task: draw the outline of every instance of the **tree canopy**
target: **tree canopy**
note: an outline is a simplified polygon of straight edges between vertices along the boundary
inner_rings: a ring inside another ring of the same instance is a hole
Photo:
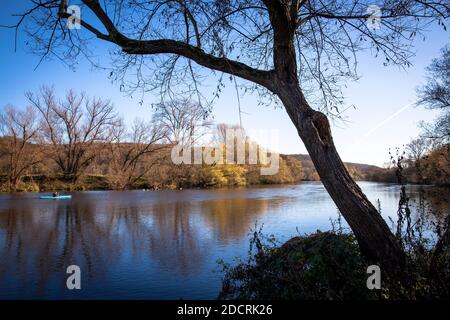
[[[70,18],[65,0],[30,1],[30,8],[19,15],[17,28],[24,26],[28,36],[31,50],[43,57],[53,56],[72,66],[79,55],[87,57],[95,64],[98,45],[94,51],[91,44],[94,37],[116,45],[109,48],[113,64],[107,66],[111,77],[122,84],[122,88],[130,90],[157,90],[164,97],[182,93],[192,95],[204,104],[213,100],[202,94],[201,85],[207,75],[199,66],[206,67],[215,71],[219,81],[215,94],[219,94],[225,81],[223,72],[251,81],[241,85],[258,90],[264,97],[275,98],[271,93],[277,92],[272,77],[275,67],[276,29],[292,38],[295,48],[296,62],[295,66],[300,84],[310,103],[322,110],[336,114],[343,99],[341,91],[343,80],[357,77],[357,53],[363,50],[370,50],[374,56],[382,56],[385,65],[396,64],[407,68],[412,53],[411,44],[415,37],[423,36],[423,32],[429,24],[436,21],[445,28],[444,21],[449,16],[450,6],[447,0],[427,1],[405,0],[399,1],[385,0],[376,2],[364,0],[282,0],[149,0],[110,1],[86,0],[73,2],[81,8],[81,29],[68,29],[64,18]],[[275,25],[273,19],[274,13],[282,11],[283,7],[289,9],[288,25]]]
[[[435,109],[440,110],[440,114],[434,122],[435,123],[422,123],[421,126],[424,132],[424,137],[433,141],[434,144],[450,143],[450,48],[448,45],[441,50],[442,56],[433,60],[431,64],[427,69],[427,83],[418,89],[419,98],[418,100],[418,104],[430,109]]]

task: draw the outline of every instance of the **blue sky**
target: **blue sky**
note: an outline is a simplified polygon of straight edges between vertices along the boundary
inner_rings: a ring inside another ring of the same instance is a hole
[[[366,54],[360,55],[359,64],[360,81],[348,83],[345,91],[346,105],[355,105],[356,109],[348,108],[345,114],[347,122],[333,124],[333,133],[336,145],[344,161],[357,162],[380,165],[388,161],[388,149],[403,145],[418,134],[417,124],[422,120],[430,121],[436,116],[435,112],[415,107],[407,107],[416,98],[416,87],[424,82],[425,69],[432,59],[439,56],[439,51],[449,40],[449,33],[437,27],[426,33],[427,37],[425,41],[417,40],[415,44],[416,55],[412,60],[413,66],[406,71],[393,67],[383,67],[382,62]],[[136,117],[150,119],[152,114],[149,104],[159,99],[150,95],[146,96],[144,105],[140,106],[138,97],[130,97],[119,91],[119,85],[110,82],[107,72],[92,69],[89,63],[81,60],[74,73],[57,60],[45,61],[35,70],[40,58],[28,53],[23,43],[25,37],[19,33],[18,51],[14,52],[14,30],[0,28],[0,70],[2,77],[0,88],[0,109],[9,103],[21,107],[26,106],[25,91],[36,91],[42,85],[54,85],[58,93],[63,94],[69,87],[100,97],[111,99],[128,123]],[[256,97],[246,94],[241,100],[243,123],[244,127],[256,130],[277,131],[278,136],[269,147],[283,153],[307,153],[293,125],[284,110],[257,106]],[[237,99],[234,87],[228,86],[214,106],[213,113],[215,121],[233,124],[239,122]],[[12,23],[11,13],[17,12],[12,1],[0,3],[0,24]]]

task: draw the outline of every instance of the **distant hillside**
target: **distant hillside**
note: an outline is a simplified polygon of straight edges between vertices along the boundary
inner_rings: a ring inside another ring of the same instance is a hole
[[[365,164],[346,162],[344,162],[352,177],[357,180],[373,180],[373,177],[377,176],[384,173],[388,171],[387,169],[381,168],[377,166]],[[312,161],[309,155],[303,154],[293,154],[289,155],[281,155],[284,159],[293,158],[298,160],[301,162],[304,175],[304,180],[320,180],[318,175],[315,169]]]

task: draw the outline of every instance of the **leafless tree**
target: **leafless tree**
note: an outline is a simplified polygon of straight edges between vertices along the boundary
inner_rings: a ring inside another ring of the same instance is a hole
[[[242,130],[244,136],[246,136],[244,128],[243,128],[239,125],[231,125],[224,123],[218,123],[216,127],[217,142],[222,143],[226,143],[226,139],[227,131],[230,130]]]
[[[156,104],[154,107],[155,111],[152,119],[159,124],[168,134],[168,138],[171,143],[190,144],[194,144],[200,140],[208,131],[212,124],[207,114],[201,105],[186,99],[181,100],[172,100]]]
[[[427,68],[428,74],[426,84],[418,89],[418,93],[419,97],[418,104],[430,109],[437,109],[441,111],[441,113],[434,123],[422,123],[421,126],[424,132],[424,136],[431,140],[436,144],[446,144],[450,143],[450,46],[448,45],[441,50],[442,56],[433,60],[432,64]]]
[[[39,123],[36,113],[31,107],[27,107],[24,111],[19,111],[16,107],[9,105],[0,113],[0,132],[1,136],[0,153],[0,158],[4,158],[5,170],[8,180],[8,189],[15,190],[22,177],[34,166],[38,164],[41,160],[36,148],[33,144],[38,137]]]
[[[415,162],[420,161],[429,149],[430,145],[426,138],[422,137],[417,137],[419,138],[414,139],[409,143],[407,144],[406,149],[409,160],[410,159]]]
[[[110,161],[109,166],[113,187],[117,189],[125,189],[130,187],[149,172],[151,168],[167,155],[162,151],[167,149],[168,145],[163,143],[166,136],[166,130],[160,125],[153,122],[146,122],[142,120],[136,119],[128,133],[123,124],[112,127],[112,139],[109,144],[109,149]]]
[[[423,136],[432,141],[434,146],[445,145],[450,145],[450,110],[444,110],[436,119],[436,120],[430,123],[422,121],[419,125],[421,130],[423,131]]]
[[[95,158],[99,153],[99,149],[111,138],[108,136],[111,126],[117,125],[118,119],[111,102],[96,98],[90,99],[84,93],[78,94],[71,90],[67,92],[66,97],[62,100],[58,100],[55,95],[54,88],[42,87],[39,93],[26,92],[26,97],[34,108],[39,111],[42,117],[42,130],[45,143],[52,147],[52,151],[49,155],[58,166],[65,178],[76,181],[79,177]]]
[[[419,99],[419,104],[431,109],[446,109],[450,108],[450,45],[448,45],[441,50],[442,56],[433,60],[431,64],[427,69],[428,74],[427,76],[428,80],[426,84],[418,89]]]
[[[412,140],[406,145],[406,149],[408,164],[416,169],[419,180],[420,182],[423,177],[422,166],[422,161],[424,157],[428,151],[432,150],[432,141],[423,136],[421,136]]]
[[[72,31],[64,27],[63,19],[70,18],[65,0],[47,0],[34,3],[33,8],[19,16],[18,26],[30,16],[28,29],[34,49],[44,57],[51,53],[66,62],[80,53],[89,56],[91,36],[119,48],[114,53],[112,77],[125,81],[128,76],[137,76],[131,88],[159,89],[165,95],[177,89],[186,92],[200,92],[198,88],[205,74],[198,67],[205,67],[219,74],[218,94],[223,85],[222,74],[245,79],[244,83],[283,105],[308,151],[325,187],[352,229],[366,257],[383,265],[385,269],[398,270],[403,263],[404,254],[384,220],[350,176],[340,158],[333,141],[327,116],[322,112],[314,110],[314,106],[327,113],[337,113],[342,97],[339,90],[343,80],[356,77],[357,52],[366,49],[384,58],[384,64],[410,66],[411,42],[432,22],[443,24],[449,16],[450,7],[447,0],[425,1],[421,0],[379,1],[379,15],[369,11],[372,0],[231,0],[223,1],[189,0],[110,1],[82,0],[81,30]],[[373,22],[379,22],[379,28],[373,28]]]

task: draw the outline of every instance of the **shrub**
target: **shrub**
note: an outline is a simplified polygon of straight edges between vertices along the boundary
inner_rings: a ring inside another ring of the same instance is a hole
[[[269,246],[261,246],[249,261],[232,268],[224,264],[225,277],[220,298],[227,299],[244,299],[273,300],[284,299],[291,300],[328,299],[332,300],[352,298],[365,299],[374,299],[377,295],[366,288],[366,264],[359,251],[357,243],[352,235],[318,231],[308,236],[294,237],[279,247]],[[258,243],[261,235],[255,234],[252,242]]]

